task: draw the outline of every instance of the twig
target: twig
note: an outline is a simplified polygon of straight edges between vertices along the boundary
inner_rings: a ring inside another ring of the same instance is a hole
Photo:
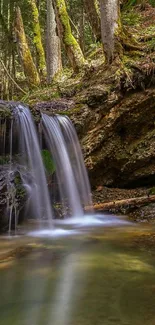
[[[78,38],[80,34],[78,29],[76,25],[74,23],[70,17],[69,18],[69,19],[71,23],[75,29],[77,33]]]
[[[1,60],[3,59],[0,59],[0,63],[1,63],[4,69],[8,76],[11,80],[16,86],[20,91],[26,95],[28,94],[16,83],[16,82],[12,77],[4,64],[5,63]]]

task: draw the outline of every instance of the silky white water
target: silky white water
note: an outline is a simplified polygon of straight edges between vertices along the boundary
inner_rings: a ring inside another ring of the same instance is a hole
[[[22,156],[22,165],[25,169],[25,172],[22,172],[22,177],[25,188],[26,189],[32,212],[32,216],[39,219],[48,219],[51,226],[52,218],[52,212],[50,199],[47,184],[45,173],[40,150],[36,128],[29,109],[25,106],[21,105],[17,105],[15,109],[16,118],[18,123],[18,129],[20,141],[20,152]]]
[[[65,142],[64,137],[61,130],[60,125],[56,117],[52,117],[45,114],[42,114],[43,127],[43,131],[49,148],[53,158],[56,166],[56,170],[60,193],[61,198],[61,202],[66,210],[69,204],[71,211],[72,216],[76,217],[83,216],[83,210],[81,202],[80,197],[75,178],[72,165],[66,146]]]
[[[60,124],[64,137],[67,150],[69,157],[72,162],[72,167],[78,190],[83,206],[88,206],[87,211],[92,212],[93,208],[92,198],[90,185],[86,168],[85,166],[81,148],[77,135],[76,131],[70,119],[66,116],[57,115],[57,118]]]

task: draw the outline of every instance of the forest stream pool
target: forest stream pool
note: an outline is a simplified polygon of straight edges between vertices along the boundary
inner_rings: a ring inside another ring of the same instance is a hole
[[[155,254],[146,248],[145,249],[136,244],[141,235],[152,231],[152,226],[135,224],[127,225],[118,223],[106,226],[104,225],[80,228],[77,233],[66,236],[51,237],[24,235],[16,237],[0,237],[0,325],[123,325],[142,325],[145,321],[145,325],[155,325]]]

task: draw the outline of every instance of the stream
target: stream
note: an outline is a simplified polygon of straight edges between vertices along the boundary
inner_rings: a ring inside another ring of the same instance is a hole
[[[115,218],[119,223],[111,221],[114,216],[106,216],[110,220],[109,224],[77,226],[73,225],[63,225],[64,233],[59,231],[57,236],[50,236],[46,233],[39,236],[37,231],[28,232],[36,225],[28,224],[21,227],[19,236],[0,237],[0,325],[122,325],[140,325],[144,322],[148,325],[155,325],[155,260],[153,254],[137,245],[135,240],[143,234],[153,231],[154,227],[146,225],[128,224],[125,219]],[[107,218],[100,215],[101,219]]]

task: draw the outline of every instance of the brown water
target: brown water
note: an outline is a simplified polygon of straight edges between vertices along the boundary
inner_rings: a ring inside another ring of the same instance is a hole
[[[146,325],[155,325],[155,256],[153,252],[148,251],[147,246],[141,247],[135,243],[142,233],[148,233],[150,230],[144,226],[140,228],[136,227],[118,227],[89,229],[82,234],[72,237],[52,239],[39,239],[26,236],[12,239],[0,238],[0,325],[121,325],[142,325],[144,321]]]

